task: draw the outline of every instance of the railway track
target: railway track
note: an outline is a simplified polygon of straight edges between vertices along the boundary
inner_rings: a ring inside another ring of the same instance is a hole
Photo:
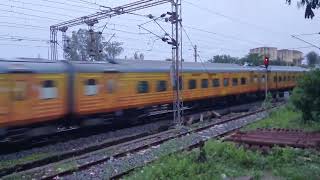
[[[245,147],[255,149],[260,149],[264,151],[270,149],[275,146],[283,147],[306,148],[320,149],[320,133],[314,132],[303,132],[302,130],[286,129],[278,129],[275,128],[271,129],[258,129],[254,131],[244,132],[238,132],[225,139],[228,141],[232,141],[240,144],[241,145],[245,145]]]
[[[86,137],[105,133],[107,131],[113,131],[121,129],[129,128],[134,126],[138,126],[158,121],[162,121],[167,120],[171,118],[173,114],[173,110],[160,110],[155,113],[151,112],[149,114],[145,114],[140,117],[138,122],[134,124],[130,124],[128,123],[121,126],[116,126],[116,127],[111,124],[104,124],[88,127],[78,127],[60,128],[56,133],[48,135],[30,138],[26,138],[22,134],[19,138],[12,141],[0,141],[0,146],[2,147],[0,150],[0,156],[2,155],[30,149],[37,147],[41,147],[52,144],[64,142],[67,142],[74,139]],[[248,109],[248,107],[244,107],[248,104],[252,105],[253,104],[262,103],[257,99],[250,99],[246,102],[238,101],[233,104],[215,104],[214,106],[202,108],[186,108],[184,112],[185,116],[196,116],[193,114],[202,114],[198,112],[216,111],[223,115],[232,112],[237,112],[240,106],[240,111],[244,111],[241,109]],[[189,118],[186,120],[189,121]]]
[[[88,178],[88,176],[76,176],[80,174],[89,172],[96,169],[102,169],[98,166],[108,166],[109,168],[104,168],[103,179],[110,178],[118,178],[128,172],[158,158],[157,152],[166,151],[165,154],[173,153],[182,150],[199,146],[209,139],[222,135],[240,128],[248,124],[261,119],[267,114],[264,109],[260,109],[251,112],[243,113],[239,113],[233,116],[229,115],[214,119],[209,123],[200,123],[192,128],[172,129],[155,134],[147,136],[136,134],[125,138],[116,140],[112,143],[110,142],[102,146],[98,146],[88,151],[82,151],[82,153],[69,152],[69,156],[60,156],[54,164],[49,160],[41,162],[34,162],[23,168],[17,169],[12,169],[4,174],[3,179],[29,178],[42,179],[52,179],[56,178],[75,179]],[[116,162],[125,161],[136,156],[153,151],[158,151],[148,160],[141,161],[133,164],[122,163],[127,167],[120,169],[115,168],[113,170],[111,164]],[[177,147],[173,149],[166,148],[166,144],[174,143]],[[52,164],[46,164],[50,162]],[[95,172],[93,175],[97,175]]]

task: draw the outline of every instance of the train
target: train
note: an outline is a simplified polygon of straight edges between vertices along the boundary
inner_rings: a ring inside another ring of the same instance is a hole
[[[33,59],[0,59],[0,141],[8,141],[17,136],[33,136],[54,132],[58,129],[69,127],[78,127],[92,124],[107,123],[113,123],[129,121],[142,114],[151,111],[151,109],[172,108],[175,87],[173,87],[171,61],[151,61],[119,60],[113,63],[105,62],[69,61],[56,61]],[[292,67],[270,66],[268,72],[263,67],[246,67],[234,64],[202,63],[182,62],[182,74],[179,78],[184,105],[191,106],[214,103],[223,99],[233,100],[238,97],[253,94],[259,96],[264,94],[266,81],[268,81],[268,90],[274,94],[292,90],[296,85],[297,80],[308,70],[300,67]]]

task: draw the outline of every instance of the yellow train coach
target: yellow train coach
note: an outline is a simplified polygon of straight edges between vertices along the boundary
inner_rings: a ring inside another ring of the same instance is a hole
[[[171,74],[171,62],[163,61],[126,61],[122,60],[115,63],[101,62],[74,62],[27,59],[10,60],[0,60],[0,136],[7,140],[11,129],[23,128],[22,134],[34,135],[56,131],[62,127],[78,126],[111,122],[106,117],[111,117],[112,121],[117,121],[123,117],[131,117],[125,119],[130,120],[161,107],[172,108],[173,94],[174,89]],[[262,95],[265,89],[266,80],[271,93],[277,93],[292,90],[296,84],[297,78],[303,75],[306,69],[295,67],[283,67],[271,66],[267,75],[264,68],[254,67],[245,67],[233,64],[193,63],[185,62],[182,66],[183,71],[180,78],[182,94],[186,107],[205,103],[210,104],[222,98],[232,98],[249,94]]]

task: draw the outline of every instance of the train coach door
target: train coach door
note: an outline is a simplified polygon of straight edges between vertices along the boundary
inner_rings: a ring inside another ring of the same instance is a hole
[[[0,75],[0,122],[8,121],[9,119],[8,115],[9,113],[9,81],[5,78],[7,78],[6,74],[5,76]]]
[[[32,99],[32,95],[31,91],[32,85],[32,78],[31,74],[22,74],[18,73],[16,74],[12,74],[10,75],[11,79],[11,103],[12,101],[10,112],[11,116],[11,120],[16,121],[27,119],[29,119],[32,115],[32,103],[31,105]]]
[[[119,74],[114,72],[105,72],[104,76],[105,86],[104,85],[105,93],[105,102],[106,108],[116,108],[115,106],[119,105],[119,102],[115,102],[117,101],[117,96],[119,89],[119,84],[118,80],[119,78]]]

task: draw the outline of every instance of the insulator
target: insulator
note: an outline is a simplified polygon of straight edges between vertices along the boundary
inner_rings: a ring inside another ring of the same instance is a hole
[[[160,16],[162,18],[163,18],[167,15],[165,13]]]
[[[163,42],[167,42],[168,40],[168,38],[163,37],[162,40]]]

